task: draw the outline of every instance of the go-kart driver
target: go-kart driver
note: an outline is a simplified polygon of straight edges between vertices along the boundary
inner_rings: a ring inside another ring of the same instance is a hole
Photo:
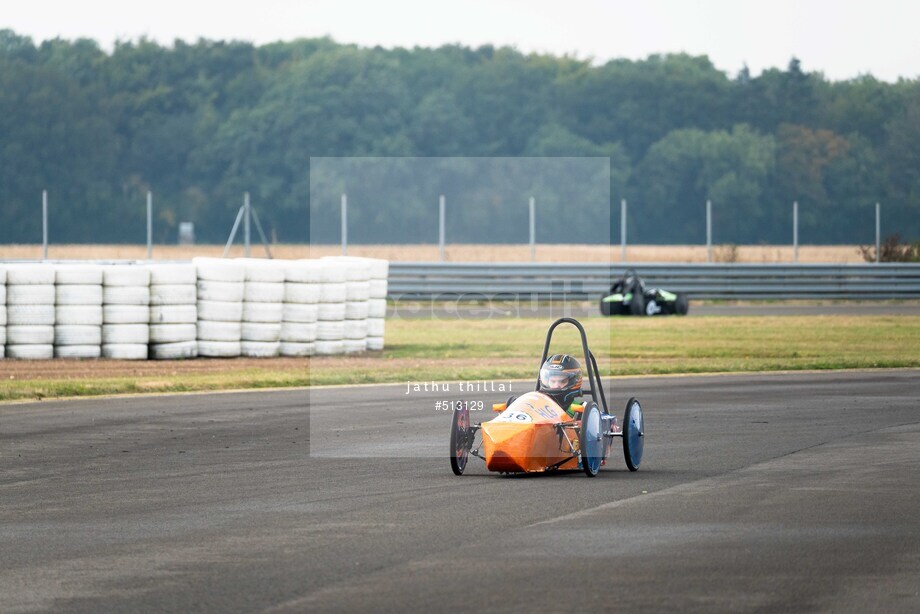
[[[624,273],[622,277],[613,284],[610,289],[610,294],[616,294],[620,293],[624,294],[633,293],[637,293],[644,294],[645,290],[645,286],[644,282],[636,273],[634,269],[627,269]]]
[[[564,410],[574,418],[576,413],[572,407],[581,398],[582,382],[582,370],[579,362],[572,356],[565,354],[556,354],[547,359],[542,366],[540,372],[540,391],[550,397]]]

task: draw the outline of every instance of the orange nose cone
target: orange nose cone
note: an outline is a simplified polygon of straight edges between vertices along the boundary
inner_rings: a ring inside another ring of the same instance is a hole
[[[534,435],[533,425],[525,424],[501,423],[490,422],[483,424],[483,444],[487,468],[491,471],[518,472],[532,470],[530,456]]]

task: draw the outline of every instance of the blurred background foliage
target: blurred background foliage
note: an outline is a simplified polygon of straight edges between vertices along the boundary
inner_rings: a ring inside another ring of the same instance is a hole
[[[715,68],[708,58],[677,54],[595,64],[570,57],[524,54],[509,48],[446,46],[434,49],[363,48],[319,38],[261,45],[207,40],[163,46],[145,39],[119,43],[108,53],[92,40],[50,40],[38,44],[9,30],[0,30],[0,242],[40,242],[40,192],[48,188],[51,202],[51,235],[53,242],[143,242],[145,192],[153,189],[156,205],[156,242],[174,242],[179,221],[193,221],[200,242],[223,242],[245,191],[249,191],[270,236],[281,242],[338,241],[338,198],[311,203],[310,157],[609,157],[610,228],[584,234],[584,242],[601,242],[619,235],[619,199],[629,199],[631,243],[702,243],[705,200],[713,200],[717,243],[790,243],[792,200],[800,201],[801,241],[808,243],[868,243],[874,235],[874,201],[883,202],[883,232],[920,239],[920,80],[886,83],[869,76],[834,83],[796,61],[753,77],[746,69],[733,76]],[[462,176],[455,183],[367,198],[352,239],[360,242],[429,241],[439,192],[455,202],[463,184]],[[506,210],[517,197],[481,193],[463,198],[479,199],[477,212],[514,226],[526,218],[526,197],[512,216]],[[557,220],[569,208],[582,206],[576,189],[567,196],[548,175],[530,181]],[[330,190],[345,181],[358,200],[362,189],[374,195],[373,170],[356,165],[351,176],[313,178]],[[493,228],[479,237],[484,241],[513,235],[513,242],[526,242],[526,227],[505,236]],[[552,232],[537,239],[552,243]]]

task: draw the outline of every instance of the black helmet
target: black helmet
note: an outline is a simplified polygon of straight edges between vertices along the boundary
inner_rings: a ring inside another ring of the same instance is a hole
[[[624,293],[633,292],[637,292],[644,293],[645,285],[643,280],[638,275],[634,269],[627,269],[622,279]]]
[[[540,372],[540,391],[552,398],[562,407],[566,408],[576,397],[580,396],[582,384],[582,371],[580,363],[572,356],[564,354],[556,354],[547,359],[542,366]]]

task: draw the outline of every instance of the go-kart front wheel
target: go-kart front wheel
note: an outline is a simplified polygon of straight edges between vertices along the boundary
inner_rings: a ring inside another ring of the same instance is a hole
[[[462,404],[458,404],[458,406],[454,409],[452,417],[450,435],[450,463],[452,471],[456,475],[462,475],[468,462],[470,449],[472,444],[469,409]]]
[[[628,309],[630,315],[644,315],[646,307],[644,296],[639,292],[634,292],[629,304]]]
[[[596,476],[604,459],[605,445],[601,414],[597,404],[593,402],[583,409],[581,430],[579,436],[579,442],[582,468],[586,475],[590,477]]]
[[[625,410],[622,433],[625,461],[630,471],[638,470],[644,452],[644,419],[641,407],[637,399],[631,398],[628,402]]]

